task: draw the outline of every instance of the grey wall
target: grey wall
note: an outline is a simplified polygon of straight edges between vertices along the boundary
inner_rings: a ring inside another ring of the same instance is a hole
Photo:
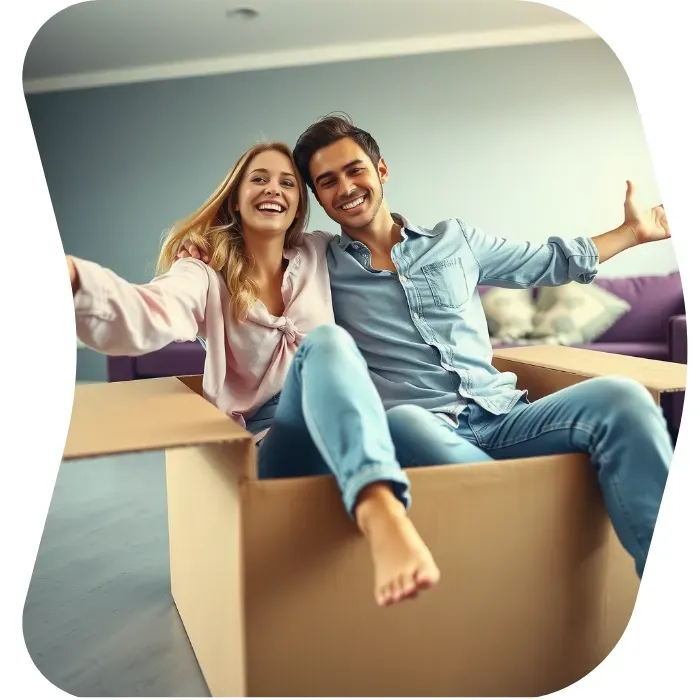
[[[655,179],[634,97],[623,68],[602,40],[385,59],[156,82],[81,91],[28,96],[27,102],[65,251],[104,264],[134,282],[146,282],[152,275],[161,234],[172,222],[202,204],[241,152],[260,138],[280,139],[293,144],[299,133],[316,118],[331,111],[345,111],[377,138],[391,170],[386,192],[391,208],[424,225],[456,215],[496,235],[545,241],[547,235],[593,235],[620,224],[625,178],[633,179],[650,203],[658,202]],[[677,268],[670,240],[629,251],[603,266],[600,276],[666,273]],[[98,379],[104,377],[104,359],[79,350],[78,379]],[[312,227],[336,229],[314,202]]]

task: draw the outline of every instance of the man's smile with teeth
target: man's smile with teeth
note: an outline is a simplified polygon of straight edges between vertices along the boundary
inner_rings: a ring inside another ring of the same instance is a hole
[[[353,209],[358,206],[362,204],[365,200],[365,196],[362,196],[348,203],[341,206],[342,210],[348,210]]]

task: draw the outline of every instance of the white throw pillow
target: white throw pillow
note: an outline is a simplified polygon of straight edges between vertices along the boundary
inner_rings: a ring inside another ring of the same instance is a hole
[[[568,345],[585,344],[596,340],[632,308],[628,302],[593,284],[583,284],[573,282],[559,287],[544,287],[539,290],[536,312],[530,337]]]
[[[486,317],[490,336],[499,340],[509,342],[525,337],[532,332],[536,306],[531,289],[492,288],[482,295],[482,303]]]

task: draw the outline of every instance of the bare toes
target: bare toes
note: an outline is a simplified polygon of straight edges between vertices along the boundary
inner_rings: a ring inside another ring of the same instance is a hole
[[[387,606],[392,604],[393,602],[394,593],[392,588],[391,583],[387,583],[379,588],[377,596],[377,601],[380,606]]]
[[[400,574],[398,578],[398,583],[400,588],[401,594],[402,599],[409,597],[417,592],[417,587],[416,583],[412,574],[408,574],[406,575]]]
[[[439,582],[440,576],[439,570],[433,565],[424,565],[417,570],[415,576],[415,581],[418,588],[423,589],[429,588],[435,585]]]

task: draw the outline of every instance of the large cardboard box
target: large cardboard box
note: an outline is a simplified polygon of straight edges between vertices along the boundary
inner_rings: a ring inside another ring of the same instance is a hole
[[[372,595],[372,572],[368,547],[345,513],[333,478],[323,477],[267,481],[256,479],[256,452],[251,436],[201,397],[201,376],[78,386],[64,458],[68,460],[134,451],[166,450],[172,595],[212,696],[539,696],[561,689],[587,675],[608,655],[622,635],[633,611],[638,585],[632,560],[620,546],[607,517],[593,471],[585,455],[568,455],[455,466],[434,466],[410,470],[414,501],[412,516],[441,568],[441,583],[426,595],[387,609],[377,608]],[[662,393],[685,388],[685,366],[560,347],[529,347],[497,352],[493,363],[501,370],[514,370],[534,398],[602,373],[638,378],[658,400]]]

